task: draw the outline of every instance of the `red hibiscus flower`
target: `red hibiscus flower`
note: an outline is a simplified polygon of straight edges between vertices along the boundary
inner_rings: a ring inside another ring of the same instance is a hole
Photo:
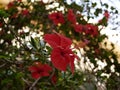
[[[36,79],[47,76],[51,75],[48,73],[53,70],[52,69],[49,65],[45,64],[41,64],[40,62],[36,62],[31,66],[29,67],[29,71],[30,71],[33,78]]]
[[[51,19],[55,25],[58,25],[59,23],[64,24],[65,20],[64,22],[64,17],[62,13],[60,12],[55,12],[57,13],[53,13],[48,16],[50,20]]]
[[[72,41],[68,38],[58,34],[46,34],[44,37],[45,40],[48,44],[49,42],[49,44],[53,49],[51,53],[51,60],[54,66],[58,69],[63,71],[67,71],[66,70],[69,65],[73,74],[74,71],[74,61],[76,57],[77,59],[77,57],[72,51],[70,48],[70,47],[72,43]]]
[[[69,9],[68,12],[67,18],[72,24],[76,24],[76,19],[75,14],[74,14],[72,9]]]
[[[96,35],[97,37],[99,33],[98,32],[98,27],[94,25],[90,24],[86,24],[88,25],[85,25],[85,33],[91,35],[95,37]]]
[[[26,9],[27,10],[23,10],[22,13],[23,16],[28,16],[29,15],[29,11]]]
[[[68,64],[70,67],[73,74],[74,71],[74,62],[75,56],[72,51],[72,50],[68,48],[66,49],[63,48],[63,49],[59,47],[54,49],[53,50],[51,54],[51,59],[54,66],[58,69],[64,71],[66,71]]]
[[[82,33],[84,28],[84,26],[80,24],[75,24],[74,27],[75,31],[78,32]]]
[[[9,2],[7,6],[8,9],[12,8],[13,6],[14,8],[14,0],[13,2]]]

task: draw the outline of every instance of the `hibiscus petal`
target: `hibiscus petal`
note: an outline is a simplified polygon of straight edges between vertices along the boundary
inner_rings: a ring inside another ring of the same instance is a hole
[[[51,59],[54,66],[58,69],[64,71],[66,71],[66,69],[69,63],[68,60],[67,61],[65,57],[61,55],[61,50],[59,48],[55,48],[55,50],[54,48],[51,54]]]
[[[43,76],[48,76],[51,75],[47,72],[42,72],[41,75],[41,76],[45,77]]]
[[[60,41],[61,47],[66,48],[66,47],[69,48],[70,48],[70,47],[72,43],[72,41],[68,38],[62,35],[60,35],[60,39],[61,43]]]
[[[49,65],[45,64],[44,65],[44,69],[43,67],[44,71],[48,72],[53,70],[52,69]]]
[[[37,72],[38,70],[39,69],[35,66],[31,66],[27,69],[29,69],[29,71],[33,72]]]
[[[74,27],[75,31],[78,32],[82,33],[84,30],[84,26],[80,24],[75,24]]]
[[[33,78],[36,79],[40,78],[41,76],[39,73],[35,72],[33,72],[32,75]]]
[[[76,19],[75,14],[74,14],[72,9],[70,9],[69,8],[67,17],[70,22],[74,24],[76,23]]]
[[[74,58],[75,60],[74,54],[66,54],[66,59],[70,60],[69,61],[69,65],[72,73],[74,73]]]
[[[65,21],[64,22],[64,17],[62,13],[60,12],[56,12],[58,13],[53,13],[48,16],[50,20],[51,19],[55,25],[58,25],[59,23],[63,24]]]
[[[57,18],[55,17],[57,14],[58,13],[53,13],[48,16],[49,18],[49,19],[53,20]]]
[[[59,44],[60,46],[60,36],[59,38],[57,34],[45,34],[44,39],[52,48],[57,47]]]
[[[69,47],[68,48],[71,46],[72,42],[70,39],[62,35],[55,33],[57,34],[45,34],[44,39],[48,44],[51,44],[49,45],[53,48],[57,48],[55,47],[61,46],[63,48]]]

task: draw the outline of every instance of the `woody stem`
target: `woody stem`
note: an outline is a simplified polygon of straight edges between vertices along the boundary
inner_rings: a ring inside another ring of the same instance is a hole
[[[33,88],[37,83],[40,79],[39,77],[36,81],[35,79],[35,81],[31,86],[29,89],[30,90],[34,89]]]

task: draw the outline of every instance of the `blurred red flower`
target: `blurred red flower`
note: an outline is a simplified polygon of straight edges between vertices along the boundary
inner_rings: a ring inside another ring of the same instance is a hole
[[[13,6],[14,8],[14,1],[10,2],[9,2],[7,6],[8,9],[12,8]]]
[[[29,11],[26,9],[22,11],[22,15],[24,16],[28,16],[29,15]]]
[[[52,72],[52,69],[49,65],[45,64],[41,64],[40,62],[36,62],[31,66],[29,67],[29,71],[30,71],[33,78],[36,79],[47,76],[51,75],[49,74],[51,70]]]
[[[80,24],[75,24],[74,27],[75,31],[78,32],[82,33],[84,28],[84,25]]]
[[[67,18],[72,24],[76,24],[76,18],[75,14],[74,14],[72,9],[69,9],[68,12]]]
[[[64,24],[65,20],[64,22],[64,17],[62,13],[60,12],[55,12],[51,14],[49,14],[48,18],[49,16],[49,20],[50,18],[56,26],[57,25],[60,23],[60,24]]]
[[[72,27],[74,27],[75,31],[80,33],[84,32],[85,34],[94,36],[94,37],[98,35],[99,34],[98,31],[98,27],[94,25],[90,24],[83,25],[79,24],[76,24]]]
[[[88,25],[85,25],[85,33],[91,35],[95,37],[96,36],[98,36],[99,32],[98,31],[98,27],[94,25],[90,24],[86,24]]]
[[[70,47],[72,43],[72,41],[68,38],[62,35],[58,34],[45,34],[44,38],[47,43],[49,43],[49,44],[53,49],[51,53],[51,60],[54,66],[58,69],[63,71],[67,71],[66,70],[69,65],[73,74],[74,71],[74,62],[75,58],[78,58],[72,51],[70,48]]]

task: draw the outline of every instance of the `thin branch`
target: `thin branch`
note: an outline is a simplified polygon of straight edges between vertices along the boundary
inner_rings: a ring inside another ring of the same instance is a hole
[[[0,68],[4,67],[6,64],[5,62],[4,64],[0,65]]]
[[[29,89],[30,90],[34,89],[33,88],[37,83],[40,79],[39,77],[36,81],[35,79],[35,81],[31,86]]]
[[[50,80],[52,78],[55,73],[55,68],[53,68],[53,71],[49,78]]]
[[[22,79],[27,85],[31,85],[30,84],[26,79],[22,78]]]

